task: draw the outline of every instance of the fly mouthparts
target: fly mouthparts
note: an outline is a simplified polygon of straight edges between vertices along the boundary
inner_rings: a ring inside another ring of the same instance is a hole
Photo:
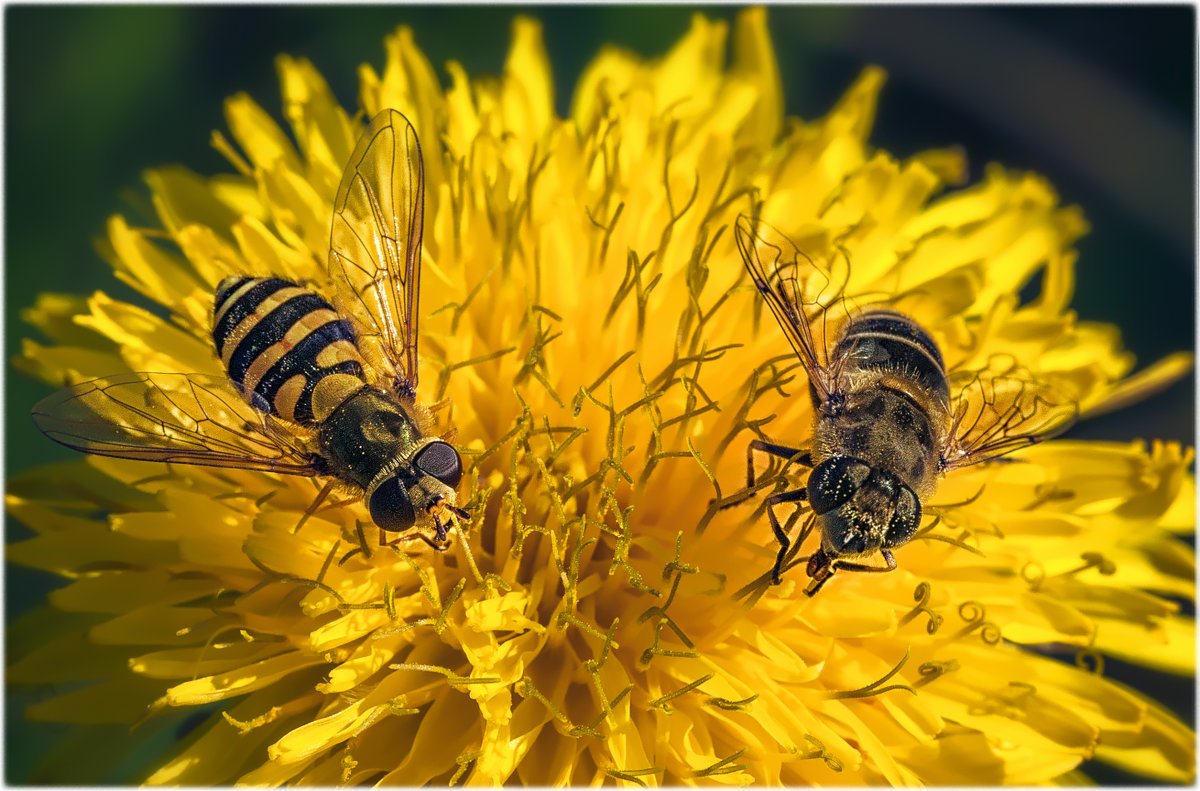
[[[426,511],[437,521],[438,516],[444,511],[448,511],[460,520],[470,520],[470,514],[464,510],[448,503],[443,499],[440,498],[427,507]]]
[[[437,537],[437,541],[440,546],[434,547],[441,551],[445,551],[447,538],[447,527],[439,517],[446,507],[443,501],[439,499],[427,507],[426,511],[432,518],[436,531]]]

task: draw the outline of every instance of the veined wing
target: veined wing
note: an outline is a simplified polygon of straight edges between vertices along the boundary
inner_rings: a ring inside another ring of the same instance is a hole
[[[985,370],[953,372],[948,378],[955,407],[951,443],[943,458],[943,469],[947,470],[986,461],[1056,436],[1072,426],[1078,415],[1078,404],[1054,387],[1004,355],[993,358]]]
[[[38,403],[31,414],[37,427],[50,438],[66,446],[88,453],[129,459],[237,468],[309,476],[319,473],[316,457],[288,444],[282,435],[267,428],[268,417],[242,400],[225,378],[196,374],[132,373],[88,381],[55,393]]]
[[[837,376],[836,365],[830,367],[824,337],[819,343],[813,338],[812,323],[825,321],[827,309],[841,298],[849,271],[838,272],[818,264],[802,252],[783,234],[764,221],[743,215],[738,218],[735,228],[735,239],[746,267],[803,365],[813,386],[824,403],[834,393]]]
[[[357,144],[344,173],[335,202],[331,231],[329,269],[337,294],[337,307],[356,324],[360,348],[389,384],[401,393],[414,394],[417,383],[417,335],[420,265],[424,200],[423,160],[417,134],[407,119],[396,110],[384,110],[374,117]]]

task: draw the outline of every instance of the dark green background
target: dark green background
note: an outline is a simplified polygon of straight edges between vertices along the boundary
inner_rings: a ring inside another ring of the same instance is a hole
[[[871,142],[899,156],[953,143],[966,147],[974,181],[989,160],[1047,175],[1067,203],[1082,204],[1094,230],[1080,243],[1076,305],[1081,317],[1118,323],[1141,363],[1194,345],[1194,11],[1190,7],[952,8],[859,7],[772,7],[769,16],[790,114],[812,119],[825,113],[865,63],[879,63],[890,72]],[[231,169],[208,145],[210,130],[223,127],[222,99],[243,89],[279,118],[279,97],[273,59],[280,52],[311,58],[346,107],[355,107],[357,64],[383,65],[382,37],[406,22],[436,68],[455,58],[473,75],[501,70],[512,16],[525,12],[541,18],[554,71],[558,110],[565,114],[574,80],[603,43],[617,43],[649,57],[662,53],[687,30],[693,9],[685,6],[568,8],[454,7],[404,9],[377,7],[6,7],[5,355],[11,359],[27,331],[16,313],[44,290],[87,292],[100,288],[129,299],[133,293],[116,282],[91,247],[109,214],[130,208],[121,195],[146,194],[138,178],[145,167],[178,161],[205,175]],[[1119,440],[1154,436],[1194,442],[1194,377],[1150,401],[1077,427],[1071,436]],[[28,407],[49,390],[10,373],[6,378],[5,459],[8,474],[70,455],[32,429]],[[23,724],[19,708],[50,691],[9,694],[5,753],[8,782],[37,782],[30,768],[55,739],[58,728]],[[1194,683],[1113,665],[1108,672],[1165,699],[1193,723]],[[6,577],[7,615],[23,611],[61,581],[27,570],[9,568]],[[124,781],[140,760],[132,755],[104,781]],[[708,16],[732,19],[734,10],[712,6],[701,9]],[[9,541],[26,534],[9,524]],[[1118,775],[1096,773],[1098,780],[1118,781]]]

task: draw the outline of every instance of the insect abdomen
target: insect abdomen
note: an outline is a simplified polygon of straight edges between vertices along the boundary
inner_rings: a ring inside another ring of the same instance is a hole
[[[943,359],[937,344],[917,322],[906,315],[887,309],[874,309],[854,317],[844,329],[833,354],[833,359],[846,359],[850,362],[848,369],[885,371],[916,379],[925,389],[944,401],[948,400],[949,392]]]
[[[215,294],[213,333],[214,344],[231,380],[249,394],[253,404],[281,418],[311,427],[320,423],[347,398],[364,386],[362,358],[357,348],[350,322],[339,316],[324,298],[291,282],[274,278],[230,277],[220,283]]]

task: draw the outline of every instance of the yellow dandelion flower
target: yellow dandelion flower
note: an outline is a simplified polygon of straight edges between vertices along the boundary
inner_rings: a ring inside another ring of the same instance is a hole
[[[1029,784],[1066,780],[1089,757],[1153,778],[1185,783],[1194,778],[1193,733],[1157,703],[1104,677],[1106,656],[1187,676],[1194,672],[1194,623],[1180,608],[1194,599],[1192,452],[1175,445],[1054,441],[1022,451],[1021,462],[958,469],[939,485],[922,532],[899,550],[892,574],[840,574],[815,598],[804,596],[801,569],[764,585],[776,551],[760,507],[719,508],[744,486],[747,443],[763,435],[801,448],[811,438],[812,408],[794,358],[745,274],[732,231],[738,215],[760,212],[815,259],[851,261],[850,293],[910,294],[905,308],[936,339],[952,369],[1005,353],[1071,390],[1085,416],[1130,400],[1177,376],[1191,360],[1173,356],[1135,377],[1114,328],[1078,321],[1068,308],[1081,219],[1040,177],[991,168],[979,185],[941,195],[964,171],[957,153],[935,150],[901,161],[866,145],[883,73],[868,68],[823,120],[784,120],[778,72],[761,9],[739,15],[725,67],[726,26],[699,18],[671,52],[651,63],[612,49],[592,61],[575,90],[569,118],[558,118],[538,24],[520,19],[502,76],[474,82],[453,62],[445,91],[406,28],[387,38],[384,70],[360,69],[361,115],[340,107],[310,62],[278,59],[289,136],[247,95],[227,101],[228,134],[212,138],[236,173],[208,178],[174,167],[149,176],[159,229],[110,219],[105,252],[119,278],[171,313],[169,318],[108,296],[45,296],[27,315],[52,344],[26,343],[20,367],[55,385],[138,370],[224,375],[210,343],[213,290],[225,276],[266,272],[328,292],[329,225],[341,173],[367,118],[388,107],[411,118],[424,149],[426,190],[421,317],[421,402],[450,401],[446,420],[468,467],[458,501],[470,513],[443,554],[412,544],[381,548],[361,500],[341,497],[298,525],[321,485],[303,477],[95,457],[30,473],[10,483],[8,511],[38,535],[9,547],[9,558],[72,580],[14,629],[9,682],[71,685],[28,709],[30,718],[85,726],[70,744],[81,763],[193,724],[145,779],[152,784],[526,783]],[[1041,294],[1024,305],[1015,294],[1040,272]],[[797,467],[766,482],[794,487]]]

